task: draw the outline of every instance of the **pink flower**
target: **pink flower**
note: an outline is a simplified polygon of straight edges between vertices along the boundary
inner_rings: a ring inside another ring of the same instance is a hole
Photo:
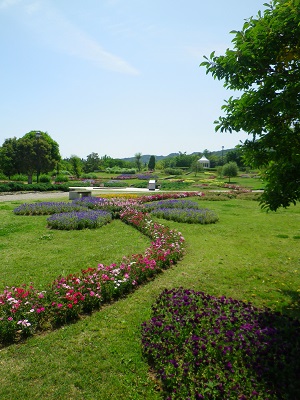
[[[60,304],[57,304],[58,309],[59,308],[63,307],[63,304],[59,303]]]
[[[90,296],[94,296],[95,294],[95,292],[94,291],[90,291]]]
[[[12,317],[8,317],[7,319],[8,321],[12,321],[14,319]]]

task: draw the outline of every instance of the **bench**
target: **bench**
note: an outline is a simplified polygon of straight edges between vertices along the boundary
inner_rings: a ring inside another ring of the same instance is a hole
[[[90,187],[69,187],[69,200],[72,200],[84,197],[91,197],[92,195],[92,188]]]

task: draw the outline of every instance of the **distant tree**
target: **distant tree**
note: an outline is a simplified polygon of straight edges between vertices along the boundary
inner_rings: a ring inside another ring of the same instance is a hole
[[[229,162],[224,165],[222,169],[223,176],[227,176],[229,179],[229,183],[231,177],[236,177],[238,174],[238,167],[236,163],[237,162]]]
[[[75,178],[79,178],[81,174],[83,167],[83,163],[81,159],[77,156],[75,155],[71,155],[69,162],[71,166],[71,172],[77,177]]]
[[[179,155],[175,157],[176,161],[175,167],[178,168],[190,168],[194,160],[194,155],[187,155],[186,152],[182,153],[183,152],[179,152]]]
[[[135,156],[135,164],[139,172],[140,171],[141,171],[142,164],[141,157],[142,159],[142,155],[139,151],[139,153],[136,153]]]
[[[30,131],[17,141],[17,164],[20,172],[28,175],[28,183],[32,183],[32,176],[36,171],[37,177],[37,181],[38,183],[40,173],[47,173],[57,167],[57,165],[61,158],[60,156],[58,143],[51,138],[50,135],[45,132],[35,131]]]
[[[237,167],[243,167],[244,165],[243,159],[243,155],[241,147],[237,148],[236,148],[227,152],[226,153],[225,157],[227,163],[232,162],[237,162],[235,163],[239,166]]]
[[[87,157],[86,161],[85,161],[83,166],[84,172],[88,173],[90,172],[94,172],[94,171],[99,169],[100,163],[100,159],[98,153],[94,153],[94,152],[90,154]]]
[[[14,174],[19,172],[17,161],[17,139],[15,136],[14,138],[6,139],[0,149],[0,169],[10,180],[10,177]]]
[[[148,169],[153,171],[154,169],[155,171],[156,160],[154,155],[151,155],[148,163]]]
[[[197,176],[197,173],[202,172],[203,172],[204,169],[201,163],[198,161],[199,157],[198,155],[197,158],[195,158],[191,165],[191,171],[194,172],[194,175]]]
[[[300,159],[299,155],[300,141],[300,47],[299,43],[300,31],[300,0],[273,0],[268,4],[264,4],[266,8],[263,13],[259,12],[256,17],[252,17],[245,21],[240,31],[233,31],[233,49],[227,49],[224,56],[216,56],[214,51],[202,64],[215,79],[224,80],[224,86],[228,89],[242,92],[240,98],[230,97],[222,107],[225,114],[216,121],[216,130],[232,132],[243,130],[251,136],[244,144],[243,149],[248,164],[255,168],[265,168],[264,178],[267,184],[261,197],[263,206],[271,210],[276,210],[280,207],[286,207],[300,200]]]

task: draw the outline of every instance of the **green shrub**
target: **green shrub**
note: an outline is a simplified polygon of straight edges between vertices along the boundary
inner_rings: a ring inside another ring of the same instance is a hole
[[[109,182],[105,182],[104,185],[106,187],[128,187],[128,184],[126,182],[116,181],[107,181]]]
[[[174,182],[162,181],[161,184],[161,189],[164,190],[184,190],[187,188],[191,187],[192,184],[188,182]]]
[[[11,192],[32,191],[69,191],[69,185],[65,184],[55,184],[47,183],[31,184],[27,184],[16,182],[11,182],[4,184],[0,184],[0,192]]]
[[[50,183],[51,181],[51,177],[47,175],[41,175],[39,179],[40,182],[43,183]]]
[[[181,169],[175,168],[167,168],[163,171],[167,174],[172,175],[181,175],[183,171]]]
[[[97,175],[94,173],[83,173],[85,174],[81,174],[80,178],[85,179],[97,179]]]
[[[9,177],[5,176],[3,172],[0,172],[0,180],[7,180],[8,178]]]
[[[68,176],[63,174],[60,174],[56,176],[55,181],[56,182],[68,182],[69,180]]]
[[[28,176],[26,175],[20,174],[16,174],[12,176],[11,176],[10,180],[13,181],[26,182],[28,180]]]

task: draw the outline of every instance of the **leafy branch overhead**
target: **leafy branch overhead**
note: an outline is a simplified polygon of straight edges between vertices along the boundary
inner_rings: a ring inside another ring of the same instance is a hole
[[[230,90],[242,91],[240,97],[230,97],[222,107],[224,114],[215,122],[217,130],[222,132],[245,131],[250,135],[242,147],[245,158],[249,164],[256,168],[262,168],[267,185],[262,198],[262,206],[274,211],[281,207],[286,207],[300,200],[300,40],[300,0],[273,0],[270,4],[264,3],[265,10],[257,15],[246,20],[241,30],[230,32],[235,35],[232,41],[234,49],[227,49],[224,56],[216,56],[214,51],[200,65],[206,67],[206,72],[210,74],[216,79],[224,81],[224,87]]]

